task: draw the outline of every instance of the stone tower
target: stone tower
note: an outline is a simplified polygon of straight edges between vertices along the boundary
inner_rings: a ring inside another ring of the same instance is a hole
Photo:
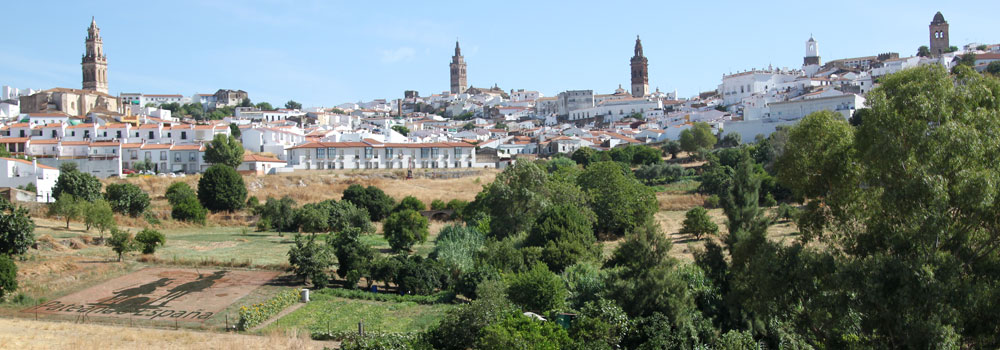
[[[631,59],[631,88],[632,96],[636,98],[641,98],[645,96],[649,93],[648,74],[648,61],[646,57],[644,57],[641,42],[638,35],[637,36],[634,51],[634,55]]]
[[[82,88],[85,90],[90,90],[104,93],[108,93],[107,66],[107,62],[106,57],[103,51],[103,44],[100,35],[100,30],[97,26],[95,20],[92,16],[92,22],[88,30],[88,35],[86,39],[86,51],[82,59],[82,67],[83,79]]]
[[[937,12],[934,16],[932,21],[929,26],[930,42],[930,53],[935,56],[939,56],[946,52],[950,48],[949,37],[949,25],[945,20],[941,12]]]
[[[818,44],[811,35],[809,39],[806,43],[806,53],[803,65],[820,65],[821,63],[818,47]]]
[[[466,92],[467,85],[466,64],[460,50],[459,43],[456,41],[455,53],[450,64],[450,90],[452,94],[460,94]]]

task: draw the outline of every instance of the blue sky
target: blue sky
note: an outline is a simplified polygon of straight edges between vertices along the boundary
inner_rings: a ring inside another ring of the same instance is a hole
[[[292,98],[309,106],[332,106],[343,102],[400,97],[405,89],[418,90],[422,96],[448,90],[448,66],[456,37],[461,41],[471,85],[537,90],[548,96],[570,89],[592,89],[602,94],[629,83],[629,62],[636,34],[641,35],[649,66],[651,87],[688,96],[717,87],[724,73],[769,66],[800,67],[806,39],[814,34],[824,60],[892,52],[910,56],[929,39],[927,26],[936,11],[941,11],[951,26],[951,44],[959,46],[969,42],[1000,43],[1000,21],[995,20],[1000,1],[842,1],[786,2],[727,1],[699,2],[637,1],[621,2],[467,1],[450,3],[413,1],[194,1],[176,0],[167,2],[143,1],[60,1],[15,1],[4,5],[4,45],[0,52],[0,84],[29,88],[80,87],[80,60],[91,15],[97,16],[109,61],[110,92],[175,93],[210,93],[220,88],[246,89],[254,102],[267,101],[277,106]]]

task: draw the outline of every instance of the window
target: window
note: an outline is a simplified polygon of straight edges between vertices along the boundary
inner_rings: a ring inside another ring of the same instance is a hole
[[[122,131],[118,130],[120,131],[116,131],[116,138],[121,139],[122,137]]]
[[[154,139],[154,133],[153,131],[149,131],[148,135],[148,139]],[[138,138],[138,135],[137,136]]]
[[[420,155],[421,158],[428,158],[430,155],[430,149],[426,148],[421,148]]]
[[[83,137],[86,139],[86,138],[90,138],[89,130],[85,130],[84,133]]]
[[[388,158],[392,158],[393,156],[393,149],[391,148],[385,148],[385,157]]]
[[[191,162],[195,162],[197,158],[196,159],[197,152],[189,152],[189,161]]]
[[[175,155],[174,160],[176,162],[181,162],[181,154],[178,152],[173,155]]]
[[[433,158],[437,158],[439,155],[439,148],[435,147],[433,148],[431,148],[431,157]]]
[[[373,151],[372,147],[365,147],[364,153],[366,159],[370,159],[373,158]]]
[[[130,150],[130,159],[134,159],[132,160],[138,159],[137,151],[136,150],[132,150],[131,152]]]
[[[182,131],[181,134],[181,138],[182,140],[186,140],[187,139],[186,132],[187,131]]]
[[[460,147],[455,147],[454,149],[454,153],[456,157],[460,157],[462,154],[462,148]]]
[[[328,148],[327,151],[328,158],[332,158],[331,159],[336,157],[336,149],[334,148]]]
[[[161,151],[160,154],[160,160],[167,160],[167,152],[165,151]]]
[[[316,158],[319,159],[326,158],[326,150],[322,148],[318,148],[316,151]]]

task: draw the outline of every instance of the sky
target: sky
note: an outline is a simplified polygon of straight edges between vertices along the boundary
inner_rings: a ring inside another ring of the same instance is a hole
[[[636,35],[640,35],[648,62],[650,87],[686,97],[717,88],[723,74],[766,66],[800,68],[810,34],[817,40],[823,61],[895,51],[907,57],[929,41],[928,25],[936,11],[941,11],[950,25],[951,44],[960,47],[969,42],[1000,43],[1000,1],[776,1],[626,1],[517,1],[380,1],[176,0],[168,1],[14,1],[4,5],[3,38],[0,45],[0,84],[23,88],[81,87],[80,61],[91,16],[95,16],[103,38],[111,93],[181,94],[212,93],[220,89],[245,89],[254,103],[265,101],[279,107],[292,98],[308,107],[331,107],[341,103],[400,98],[405,90],[416,90],[423,96],[449,90],[449,64],[457,38],[468,66],[468,81],[471,86],[537,90],[550,97],[566,90],[592,89],[597,93],[611,93],[620,84],[629,89],[630,63]]]

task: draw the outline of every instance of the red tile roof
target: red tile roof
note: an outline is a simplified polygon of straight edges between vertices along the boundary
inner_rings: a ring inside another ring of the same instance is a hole
[[[39,168],[53,170],[59,170],[53,167],[40,164],[36,164],[30,161],[22,159],[13,158],[9,158],[3,157],[4,158],[0,158],[5,160],[12,161],[24,164],[33,165],[37,165]]]

